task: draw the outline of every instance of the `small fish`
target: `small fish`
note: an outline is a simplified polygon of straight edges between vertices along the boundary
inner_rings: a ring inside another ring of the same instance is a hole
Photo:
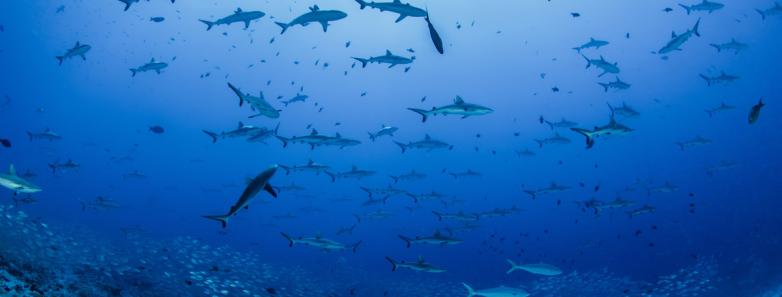
[[[152,17],[151,16],[150,21],[158,23],[161,22],[162,22],[166,19],[163,17]]]
[[[158,125],[154,125],[149,127],[149,131],[156,134],[162,134],[165,132],[164,128]]]
[[[4,146],[2,147],[10,148],[12,145],[13,144],[9,141],[11,140],[5,139],[0,139],[0,145]]]
[[[581,14],[577,12],[572,12],[571,15],[573,18],[576,18],[581,16]]]
[[[762,102],[762,98],[761,98],[758,103],[754,105],[751,109],[748,119],[749,124],[754,124],[758,119],[760,115],[761,109],[766,105]]]

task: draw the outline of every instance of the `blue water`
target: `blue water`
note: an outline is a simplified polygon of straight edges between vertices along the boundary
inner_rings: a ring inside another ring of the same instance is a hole
[[[120,1],[47,1],[0,2],[0,124],[0,137],[13,145],[0,148],[0,167],[13,163],[20,174],[28,170],[38,175],[29,179],[44,190],[32,195],[38,201],[14,206],[51,227],[85,231],[84,242],[108,242],[122,254],[130,239],[119,228],[140,228],[142,241],[164,243],[180,237],[196,238],[204,245],[224,247],[280,268],[298,267],[323,279],[341,297],[363,282],[362,296],[394,295],[393,282],[403,280],[467,295],[461,281],[479,288],[504,286],[524,288],[541,297],[590,273],[612,285],[601,296],[759,296],[782,282],[779,183],[782,116],[778,107],[782,18],[756,12],[774,7],[773,1],[724,1],[725,7],[713,12],[687,12],[672,1],[482,1],[478,2],[414,1],[413,6],[426,8],[444,44],[444,55],[435,51],[425,19],[411,16],[395,24],[396,13],[360,8],[355,1],[140,1],[125,11]],[[269,183],[274,186],[297,185],[307,188],[300,192],[281,191],[276,199],[263,191],[224,228],[201,216],[225,213],[243,191],[247,180],[274,164],[303,165],[310,160],[330,166],[332,172],[345,172],[353,166],[378,172],[364,179],[331,179],[325,174],[278,171]],[[201,129],[219,132],[235,129],[238,122],[272,129],[279,124],[279,137],[307,136],[314,127],[320,134],[360,140],[362,144],[345,148],[282,143],[273,136],[261,143],[238,138],[211,140]],[[478,229],[451,233],[465,242],[453,246],[415,245],[409,248],[396,236],[427,236],[462,224],[438,219],[431,211],[469,214],[513,207],[524,209],[509,216],[477,219]],[[583,137],[567,128],[551,129],[538,118],[554,121],[565,118],[588,130],[609,123],[609,104],[622,107],[623,102],[641,114],[634,117],[615,115],[616,120],[634,130],[628,134],[596,138],[594,146],[586,149]],[[426,120],[406,109],[450,105],[455,97],[493,109],[491,114],[466,117],[436,115]],[[359,188],[389,186],[413,193],[442,192],[445,201],[414,201],[404,195],[394,196],[381,206],[361,207],[368,194]],[[290,28],[283,34],[274,22],[288,22],[317,4],[322,10],[342,10],[348,17],[331,22],[326,33],[318,23]],[[328,253],[302,245],[289,246],[281,231],[295,236],[320,236],[345,243],[362,242],[358,250]],[[710,284],[683,282],[679,287],[693,287],[693,292],[662,290],[661,278],[709,266]],[[279,118],[258,117],[226,86],[228,82],[257,97],[259,91],[280,114]],[[245,29],[242,23],[207,28],[197,19],[214,20],[230,15],[238,7],[267,14]],[[607,46],[581,50],[586,57],[619,63],[620,73],[602,75],[573,49],[592,38],[608,41]],[[563,275],[550,277],[520,271],[508,275],[506,257],[520,263],[546,263],[560,267]],[[392,269],[385,256],[414,262],[419,257],[448,271],[439,274]],[[404,57],[416,56],[411,64],[393,66],[370,64],[364,68],[351,57],[381,56],[387,50]],[[450,149],[401,151],[393,141],[408,143],[428,136],[454,146]],[[655,53],[673,37],[691,28],[700,17],[699,34],[668,55]],[[598,212],[577,203],[594,198],[608,202],[620,196],[635,205]],[[56,58],[78,43],[92,46],[83,61],[78,55],[59,64]],[[108,209],[82,209],[80,202],[94,201],[98,196],[110,198],[120,207]],[[572,189],[531,198],[523,191],[543,188],[554,182]],[[740,77],[731,83],[709,85],[698,75],[717,76],[722,72]],[[425,180],[393,182],[389,177],[414,170],[427,174]],[[169,65],[160,72],[129,72],[153,59]],[[627,90],[604,90],[599,84],[618,78],[632,85]],[[713,46],[733,39],[747,45],[747,49],[717,51]],[[38,133],[47,129],[63,137],[59,140],[29,139],[27,132]],[[556,135],[567,137],[571,143],[538,145],[534,140]],[[748,124],[748,114],[761,97],[765,104],[756,123]],[[704,136],[711,143],[682,149],[675,143]],[[80,169],[51,171],[48,165],[72,159]],[[400,128],[391,136],[369,139],[383,124]],[[377,210],[389,211],[394,217],[375,221],[364,215]],[[470,169],[483,176],[454,178],[446,174]],[[3,188],[0,204],[14,205],[13,191]],[[656,211],[632,217],[626,213],[647,204]],[[669,194],[646,190],[668,183],[678,187]],[[723,103],[736,107],[710,116],[705,111]],[[299,93],[309,95],[305,103],[282,104]],[[355,224],[353,235],[336,235],[337,229]],[[710,174],[708,168],[722,162],[732,164]],[[122,178],[136,169],[147,178]],[[148,130],[157,124],[166,130],[160,135]],[[525,149],[535,152],[534,157],[515,153]],[[203,290],[188,290],[188,295],[201,296]],[[633,285],[619,285],[616,279],[627,279]],[[572,296],[593,296],[585,290]]]

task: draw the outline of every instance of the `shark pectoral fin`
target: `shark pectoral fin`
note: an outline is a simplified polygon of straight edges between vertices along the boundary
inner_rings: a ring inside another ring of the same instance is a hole
[[[248,20],[246,21],[244,21],[245,26],[244,29],[248,29],[250,24],[250,21]]]
[[[327,32],[327,29],[329,25],[327,21],[321,21],[320,23],[322,27],[324,32]]]
[[[84,60],[86,60],[86,56],[84,54],[80,54],[80,57]]]
[[[398,64],[393,63],[391,64],[390,64],[388,68],[391,68],[397,65]]]
[[[408,16],[404,14],[400,14],[398,18],[396,19],[395,23],[397,23],[401,21],[407,17]]]
[[[278,196],[277,192],[274,189],[268,182],[264,187],[264,190],[268,192],[272,197],[277,198]]]

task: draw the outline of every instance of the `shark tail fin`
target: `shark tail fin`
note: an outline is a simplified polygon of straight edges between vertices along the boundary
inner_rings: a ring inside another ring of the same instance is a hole
[[[690,15],[691,11],[691,7],[687,6],[683,4],[678,4],[678,5],[686,10],[687,15]]]
[[[426,121],[428,117],[428,111],[422,109],[412,108],[408,108],[408,110],[415,112],[421,115],[422,117],[422,122],[426,122]]]
[[[128,69],[132,72],[132,77],[135,77],[137,73],[137,69],[133,68]]]
[[[518,265],[511,260],[510,259],[506,259],[506,261],[512,266],[506,272],[506,274],[509,274],[519,269]]]
[[[581,55],[587,62],[587,64],[585,68],[589,69],[588,68],[592,65],[592,63],[585,55],[581,54]]]
[[[710,86],[711,84],[711,79],[708,77],[702,74],[699,74],[700,77],[704,79],[707,83],[707,86]]]
[[[64,60],[64,56],[56,56],[57,60],[59,61],[59,65],[63,65],[62,64]]]
[[[289,247],[291,247],[293,246],[295,242],[294,239],[287,234],[283,232],[280,232],[280,233],[284,238],[288,240],[289,244]]]
[[[276,136],[276,138],[280,140],[282,142],[283,146],[283,148],[287,147],[289,139],[281,136]]]
[[[354,0],[360,5],[360,9],[364,9],[367,5],[367,3],[365,1],[361,0]]]
[[[766,15],[765,12],[759,9],[755,9],[755,11],[757,11],[760,15],[762,18],[762,20],[765,20],[766,19]]]
[[[397,262],[391,258],[387,256],[385,258],[392,266],[392,272],[397,270]]]
[[[680,142],[676,142],[676,145],[680,147],[680,151],[681,150],[683,151],[685,148],[684,143]]]
[[[33,132],[28,131],[26,132],[28,136],[30,141],[32,141],[34,137],[35,136],[31,133]]]
[[[391,175],[389,176],[394,182],[394,184],[397,184],[399,180],[399,177]]]
[[[412,247],[411,246],[411,239],[402,235],[398,235],[398,237],[404,241],[405,241],[407,249],[408,248]]]
[[[718,53],[721,52],[721,47],[719,45],[715,44],[711,43],[713,44],[708,44],[711,46],[715,48],[718,52]]]
[[[363,241],[359,241],[349,246],[354,254],[356,253],[359,247],[362,242]]]
[[[531,196],[532,199],[536,199],[536,195],[535,191],[528,190],[524,190],[524,192]]]
[[[707,109],[707,110],[704,111],[708,114],[708,115],[711,119],[713,116],[713,111]]]
[[[286,175],[289,175],[290,173],[290,167],[288,166],[282,165],[280,165],[278,166],[284,170]]]
[[[694,34],[699,37],[701,36],[699,32],[699,27],[701,19],[699,18],[694,26],[692,30],[693,30]]]
[[[474,289],[467,284],[466,283],[462,283],[464,287],[468,290],[468,294],[467,297],[477,296],[474,290]]]
[[[218,139],[218,135],[216,133],[205,130],[202,130],[202,132],[203,132],[212,138],[212,142],[215,143],[216,143]]]
[[[131,6],[132,2],[131,1],[127,1],[126,3],[125,1],[125,6],[123,11],[128,11]]]
[[[226,228],[227,226],[227,222],[230,216],[226,215],[216,215],[212,216],[203,216],[203,217],[208,219],[217,221],[221,223],[222,228]]]
[[[368,193],[368,195],[371,199],[372,195],[372,193],[371,189],[361,186],[360,189],[361,189]]]
[[[544,142],[543,141],[538,139],[534,139],[535,142],[538,143],[540,148],[543,148],[544,144]]]
[[[51,164],[51,163],[47,165],[52,169],[52,174],[55,174],[56,172],[56,168],[55,164]]]
[[[604,92],[608,92],[609,86],[609,84],[607,83],[597,83],[604,88]]]
[[[336,180],[336,175],[333,173],[326,171],[325,173],[331,178],[332,182],[335,182]]]
[[[358,61],[362,64],[362,68],[364,68],[368,65],[366,64],[370,61],[368,59],[353,57],[352,58],[357,61]]]
[[[287,29],[289,26],[288,24],[280,22],[276,22],[274,23],[281,27],[281,33],[279,34],[284,34]]]
[[[587,149],[591,148],[594,144],[594,139],[590,131],[586,129],[578,128],[571,128],[571,130],[585,136],[586,140],[586,147]]]
[[[215,23],[210,21],[202,20],[199,19],[199,21],[206,25],[207,25],[207,29],[205,30],[209,31],[215,24]]]
[[[394,143],[398,145],[401,149],[403,154],[406,150],[406,146],[405,144],[400,142],[394,141]]]
[[[369,138],[372,139],[370,140],[374,142],[376,138],[376,136],[370,132],[367,132],[369,136]]]
[[[443,218],[441,213],[434,211],[431,212],[438,217],[438,221],[442,221]]]

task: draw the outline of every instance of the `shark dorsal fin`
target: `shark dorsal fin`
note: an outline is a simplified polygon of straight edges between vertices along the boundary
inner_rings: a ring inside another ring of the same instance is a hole
[[[13,164],[11,164],[9,165],[9,169],[8,174],[10,175],[15,176],[17,175],[16,172],[15,168]]]
[[[237,8],[234,13],[234,14],[238,14],[244,11],[240,8]]]
[[[313,12],[320,10],[318,5],[312,5],[314,6],[310,7],[310,11]]]
[[[558,187],[557,183],[555,182],[551,182],[550,186],[551,188],[555,188]]]
[[[392,52],[391,54],[390,50],[387,49],[385,53],[385,56],[392,56]]]
[[[420,264],[425,263],[425,262],[424,258],[420,255],[419,254],[417,261]]]
[[[310,135],[318,135],[318,131],[316,129],[312,129]]]
[[[601,55],[600,54],[600,59],[601,61],[605,61],[604,57]]]
[[[671,36],[672,38],[676,38],[677,36],[678,35],[674,32],[676,31],[672,31]]]
[[[401,3],[401,0],[393,0],[393,3]]]
[[[555,138],[557,138],[561,137],[559,133],[557,132],[555,132]]]
[[[356,165],[352,165],[351,170],[352,171],[357,171],[358,169]]]
[[[154,57],[152,58],[151,59],[149,63],[154,63],[155,62],[155,58]]]
[[[337,138],[341,138],[341,134],[337,132],[336,135]]]
[[[239,121],[238,124],[238,128],[240,128],[244,127],[244,125],[242,121]]]
[[[314,161],[311,159],[309,159],[307,164],[310,165],[314,164]]]
[[[75,47],[79,47],[80,46],[80,42],[78,40],[75,45]]]
[[[425,140],[431,140],[431,138],[429,134],[425,134]]]
[[[590,37],[590,42],[594,42],[596,40],[592,37]]]
[[[454,99],[454,104],[464,104],[464,100],[459,96],[457,95]]]

